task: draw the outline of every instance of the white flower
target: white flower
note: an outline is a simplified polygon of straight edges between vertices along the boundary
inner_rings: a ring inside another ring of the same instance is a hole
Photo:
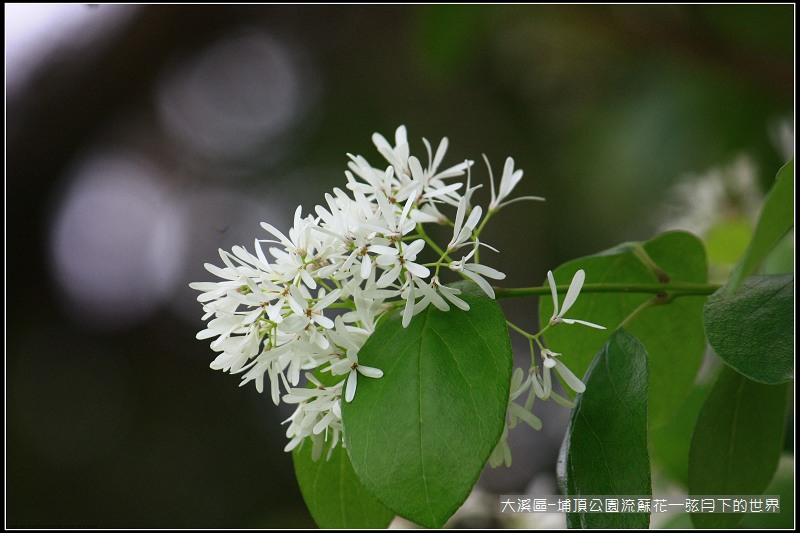
[[[494,468],[498,467],[504,464],[508,467],[510,467],[512,462],[512,457],[510,448],[508,442],[508,427],[505,423],[501,437],[490,456],[489,461],[490,465]]]
[[[290,297],[288,301],[290,307],[295,314],[284,320],[285,327],[283,331],[294,332],[301,330],[311,323],[327,329],[334,327],[334,322],[329,318],[324,316],[322,311],[338,299],[340,290],[336,289],[325,295],[324,291],[320,291],[320,299],[313,305],[309,305],[307,297],[298,286],[292,286],[290,290]]]
[[[284,422],[291,422],[287,432],[287,437],[291,439],[284,451],[290,451],[302,442],[304,438],[322,434],[332,430],[334,439],[331,446],[335,446],[342,428],[341,419],[341,396],[342,382],[326,387],[310,373],[306,373],[307,380],[316,387],[292,388],[282,398],[285,403],[297,404],[297,410]]]
[[[354,397],[357,385],[357,377],[358,373],[371,378],[379,378],[383,376],[382,370],[372,367],[363,365],[358,363],[359,351],[369,336],[369,332],[363,329],[346,325],[343,317],[339,316],[336,320],[336,328],[330,333],[334,343],[345,352],[345,357],[331,364],[328,369],[333,376],[348,373],[345,389],[345,401],[350,402]]]
[[[404,247],[402,251],[397,255],[390,255],[386,254],[380,255],[376,258],[376,263],[382,267],[386,268],[391,266],[392,268],[385,271],[377,281],[377,287],[386,287],[392,284],[400,275],[403,269],[418,277],[427,278],[430,274],[430,270],[425,266],[415,263],[417,255],[425,246],[425,241],[422,239],[417,239],[410,244]]]
[[[497,270],[487,266],[479,264],[466,262],[476,253],[478,242],[470,253],[461,260],[450,263],[449,268],[452,270],[463,273],[463,275],[476,282],[483,291],[491,298],[495,299],[495,294],[493,289],[489,283],[484,279],[484,276],[494,279],[500,280],[505,278],[505,274]]]
[[[470,204],[475,187],[470,187],[470,159],[441,171],[449,140],[443,137],[436,150],[423,138],[427,154],[427,168],[410,150],[404,125],[396,130],[393,144],[377,133],[372,140],[389,165],[376,169],[364,157],[349,155],[346,187],[336,188],[304,217],[300,206],[294,213],[293,224],[285,233],[265,221],[260,225],[271,235],[256,239],[253,254],[241,246],[234,246],[230,253],[220,250],[223,266],[205,265],[218,281],[189,284],[199,295],[207,325],[197,335],[197,339],[210,339],[212,351],[218,352],[210,367],[241,375],[240,386],[252,382],[260,393],[268,386],[273,401],[298,405],[294,413],[287,421],[288,451],[310,438],[315,455],[342,442],[341,404],[353,400],[359,376],[381,378],[383,370],[359,364],[359,350],[386,315],[402,306],[402,326],[407,327],[415,315],[431,305],[444,312],[454,306],[462,310],[470,310],[458,289],[442,285],[429,266],[435,265],[437,272],[459,248],[473,247],[460,261],[450,261],[449,268],[476,282],[491,298],[495,294],[487,279],[503,279],[506,275],[473,259],[480,244],[475,233],[483,217],[511,202],[506,199],[523,175],[513,168],[513,160],[507,160],[497,195],[493,189],[489,210]],[[511,463],[506,431],[522,420],[535,427],[540,424],[531,411],[531,401],[519,406],[512,401],[529,389],[543,397],[545,381],[535,374],[524,380],[515,374],[508,407],[508,424],[492,460]],[[429,240],[422,223],[449,224],[450,218],[438,210],[451,207],[455,214],[451,241],[441,248]],[[427,266],[417,259],[429,244],[444,257]],[[313,375],[325,370],[341,379],[335,386],[323,386]],[[347,308],[333,320],[333,313],[324,313],[328,307]],[[580,287],[564,301],[567,311]],[[314,388],[300,387],[303,373]],[[574,322],[555,312],[554,321]]]
[[[561,322],[568,324],[572,324],[576,323],[599,329],[606,329],[605,327],[589,322],[581,320],[564,318],[564,314],[570,309],[577,299],[585,279],[585,272],[581,269],[575,273],[563,302],[563,306],[559,312],[557,292],[557,287],[553,276],[552,271],[548,271],[548,279],[552,295],[554,307],[554,312],[550,320],[550,325],[553,326]]]
[[[463,246],[468,245],[474,230],[480,220],[482,213],[482,208],[479,206],[474,207],[465,223],[464,219],[470,200],[471,194],[477,187],[472,189],[462,197],[458,205],[454,228],[453,237],[447,247],[447,251],[453,251]]]
[[[554,357],[562,355],[545,348],[541,352],[544,367],[543,372],[543,398],[546,399],[550,396],[552,389],[552,382],[550,374],[550,370],[554,368],[569,387],[577,393],[581,393],[585,391],[585,384],[565,365]]]
[[[345,401],[349,403],[354,399],[357,386],[357,377],[359,373],[367,377],[374,378],[379,378],[383,376],[383,371],[377,368],[359,364],[357,355],[348,350],[347,357],[334,364],[330,367],[332,374],[337,375],[344,373],[348,373],[345,390]]]
[[[517,368],[512,377],[507,412],[507,420],[502,434],[489,459],[490,465],[494,468],[504,464],[510,468],[512,460],[511,451],[508,442],[508,431],[515,428],[521,419],[534,429],[539,430],[543,427],[541,420],[531,413],[532,401],[524,407],[513,401],[531,387],[534,377],[529,373],[528,378],[524,380],[524,372],[521,368]]]
[[[514,429],[520,420],[525,422],[534,429],[539,430],[542,428],[542,421],[531,412],[533,402],[527,403],[524,407],[514,402],[514,400],[530,388],[534,379],[533,375],[529,373],[527,378],[523,382],[524,374],[522,368],[517,368],[512,378],[509,401],[507,410],[509,418],[509,429]]]
[[[507,205],[518,201],[527,200],[544,201],[544,197],[530,196],[520,197],[506,202],[502,202],[512,191],[521,179],[523,175],[523,171],[519,169],[514,172],[514,161],[510,156],[506,160],[498,193],[495,194],[494,182],[491,167],[488,160],[484,154],[484,159],[487,165],[489,171],[491,186],[491,201],[489,207],[490,212],[496,211]]]
[[[421,280],[417,280],[417,287],[423,296],[416,304],[414,314],[420,313],[430,302],[441,311],[449,311],[449,306],[445,299],[460,309],[467,311],[471,308],[465,301],[458,297],[461,291],[441,284],[438,277],[434,276],[431,281],[430,286]]]

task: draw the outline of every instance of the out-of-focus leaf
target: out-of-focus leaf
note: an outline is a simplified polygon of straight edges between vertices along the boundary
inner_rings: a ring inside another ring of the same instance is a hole
[[[794,178],[793,159],[779,170],[774,184],[766,199],[755,231],[752,239],[745,254],[736,266],[726,286],[726,290],[731,294],[738,290],[747,276],[753,273],[780,240],[794,224]]]
[[[780,460],[777,472],[764,492],[765,495],[780,495],[780,513],[749,513],[742,519],[741,527],[758,530],[771,529],[781,529],[790,530],[795,527],[794,502],[794,490],[795,480],[794,455],[785,452]]]
[[[772,478],[781,455],[786,418],[788,384],[766,385],[751,380],[724,365],[716,382],[699,415],[691,444],[689,459],[689,495],[761,495]],[[692,513],[692,520],[697,528],[730,528],[737,524],[743,515],[732,513]]]
[[[794,345],[794,275],[750,276],[737,293],[731,295],[724,287],[708,298],[704,310],[705,329],[710,343],[718,355],[730,366],[749,378],[763,383],[772,384],[784,382],[793,378]]]

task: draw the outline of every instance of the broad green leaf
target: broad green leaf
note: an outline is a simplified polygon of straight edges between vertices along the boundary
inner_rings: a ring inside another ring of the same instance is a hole
[[[675,415],[668,423],[650,429],[649,436],[651,461],[675,481],[681,483],[684,487],[688,487],[688,459],[691,440],[700,410],[710,392],[712,383],[696,384],[685,400],[675,408]]]
[[[750,276],[738,291],[731,296],[724,287],[708,298],[704,310],[705,327],[709,342],[719,356],[734,369],[753,380],[769,384],[781,383],[793,379],[794,341],[794,275]]]
[[[728,292],[732,294],[739,288],[747,277],[754,272],[773,248],[794,224],[794,174],[793,159],[779,170],[774,184],[766,199],[752,239],[744,255],[735,268],[726,286]]]
[[[650,356],[649,412],[651,427],[666,423],[675,414],[675,406],[681,404],[693,384],[705,350],[705,338],[702,322],[702,307],[706,296],[687,296],[678,298],[665,305],[657,305],[644,310],[624,327],[645,345]],[[568,285],[577,269],[586,270],[586,283],[658,284],[668,277],[670,282],[706,283],[707,270],[703,245],[695,236],[685,232],[668,232],[644,243],[625,244],[604,252],[568,262],[555,269],[554,275],[557,285]],[[562,361],[580,376],[614,330],[642,304],[655,295],[635,293],[591,293],[583,292],[565,317],[587,320],[605,326],[607,330],[598,330],[578,325],[561,324],[544,334],[549,349],[563,354]],[[540,298],[540,319],[543,328],[553,314],[553,300],[547,296]],[[639,258],[638,246],[662,272],[657,273]],[[560,304],[564,297],[563,293],[558,296]]]
[[[412,319],[407,329],[402,327],[399,315],[391,317],[377,328],[360,351],[359,362],[384,370],[383,378],[359,380],[354,401],[343,405],[342,412],[347,449],[356,472],[363,483],[381,502],[401,516],[427,527],[441,527],[466,499],[502,432],[508,399],[512,365],[512,352],[504,316],[497,302],[489,298],[474,284],[464,282],[454,285],[471,308],[467,313],[454,307],[444,313],[431,306]]]
[[[312,459],[312,443],[307,439],[301,446],[293,450],[293,459],[297,479],[306,504],[317,525],[321,528],[338,529],[387,528],[395,514],[385,507],[367,491],[356,476],[346,452],[341,446],[335,447],[327,461],[327,449],[317,461]]]
[[[786,418],[788,384],[766,385],[755,382],[724,365],[716,382],[700,413],[692,440],[689,459],[689,495],[755,495],[763,493],[774,474],[781,454]],[[697,528],[730,528],[737,524],[742,514],[692,513],[692,519]]]
[[[586,391],[579,396],[569,424],[562,449],[563,458],[559,463],[560,485],[568,496],[593,495],[616,496],[651,494],[650,468],[647,432],[648,358],[645,347],[622,328],[614,332],[596,356],[585,377]],[[647,528],[649,524],[649,513],[569,513],[567,519],[568,527],[593,528]]]

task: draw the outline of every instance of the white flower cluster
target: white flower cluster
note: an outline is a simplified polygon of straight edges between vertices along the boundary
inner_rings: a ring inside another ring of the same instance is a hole
[[[346,190],[337,188],[304,217],[301,206],[296,210],[293,225],[286,235],[268,223],[261,224],[272,238],[255,240],[253,253],[238,245],[229,252],[219,250],[224,267],[206,264],[206,269],[222,281],[193,283],[189,286],[202,292],[197,300],[203,304],[208,327],[197,334],[198,339],[214,338],[210,348],[220,353],[211,364],[211,368],[242,374],[242,385],[252,380],[260,393],[267,375],[273,401],[298,405],[289,420],[287,452],[311,435],[318,446],[323,440],[331,442],[330,450],[341,440],[341,400],[353,400],[359,374],[373,379],[383,376],[382,370],[359,364],[358,353],[382,316],[396,307],[402,307],[402,325],[406,327],[414,316],[431,304],[444,312],[452,305],[465,310],[470,306],[459,297],[459,290],[440,284],[439,271],[449,269],[477,283],[491,298],[495,295],[487,279],[504,279],[504,274],[476,261],[483,210],[469,201],[477,187],[470,187],[471,160],[440,170],[449,143],[445,137],[434,153],[428,140],[423,139],[428,157],[426,168],[410,151],[405,126],[396,130],[394,146],[377,132],[372,141],[389,165],[377,169],[360,156],[349,155]],[[486,219],[510,201],[504,202],[523,174],[508,157],[497,194],[492,177],[492,199]],[[431,240],[422,226],[428,223],[453,225],[453,237],[444,249]],[[456,210],[452,222],[441,210]],[[301,386],[301,375],[306,376],[307,386]],[[453,179],[467,175],[466,183]],[[435,260],[423,262],[431,254]]]
[[[511,466],[512,457],[508,441],[508,430],[516,428],[520,419],[536,430],[542,429],[542,421],[531,412],[536,397],[546,401],[551,398],[562,406],[573,408],[575,404],[553,392],[551,371],[553,367],[566,385],[576,393],[583,393],[586,388],[584,383],[562,362],[555,358],[561,355],[541,346],[542,370],[533,364],[530,368],[526,379],[522,368],[517,368],[512,377],[504,430],[489,459],[490,464],[493,468],[502,465]],[[547,327],[538,334],[537,338],[548,329],[562,323],[567,324],[578,324],[597,329],[606,329],[605,327],[588,321],[564,318],[564,316],[577,300],[585,280],[585,271],[581,269],[575,273],[560,309],[557,288],[552,271],[548,271],[548,280],[553,301],[554,310]],[[529,392],[524,407],[513,401],[526,392]]]

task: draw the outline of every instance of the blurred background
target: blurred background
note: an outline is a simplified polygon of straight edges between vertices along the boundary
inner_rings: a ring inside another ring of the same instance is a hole
[[[516,204],[497,216],[484,238],[505,254],[493,264],[508,274],[504,287],[540,285],[548,269],[628,240],[644,240],[667,228],[686,228],[707,240],[713,275],[724,275],[746,243],[764,191],[794,151],[794,5],[502,6],[207,6],[6,4],[6,518],[8,527],[265,528],[314,527],[295,482],[281,421],[290,414],[233,376],[208,369],[214,355],[207,342],[195,340],[202,311],[187,283],[212,279],[202,264],[220,263],[216,249],[252,244],[265,220],[285,231],[298,204],[308,213],[330,188],[343,185],[348,153],[361,154],[376,166],[383,165],[369,138],[376,131],[391,139],[397,126],[406,124],[413,153],[425,155],[421,138],[450,140],[449,164],[488,155],[498,176],[508,154],[526,171],[518,193],[545,196],[547,202]],[[568,413],[558,408],[544,413],[545,431],[512,431],[513,468],[485,472],[478,485],[493,506],[492,494],[555,493],[554,463]],[[535,320],[535,299],[502,303],[521,325]],[[481,516],[454,523],[503,526]],[[478,163],[472,179],[486,180],[486,170]],[[791,246],[782,260],[792,268]]]

